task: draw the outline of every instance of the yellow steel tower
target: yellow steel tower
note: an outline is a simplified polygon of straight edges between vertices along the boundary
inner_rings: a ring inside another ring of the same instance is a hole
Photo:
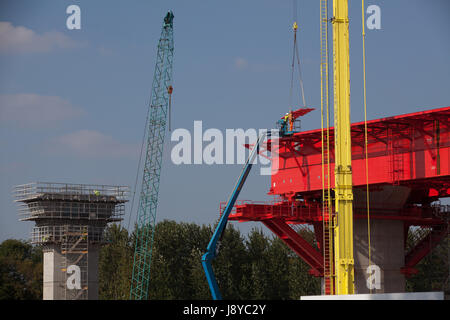
[[[354,269],[353,246],[353,218],[352,205],[353,201],[352,182],[351,151],[350,112],[350,81],[349,58],[349,31],[348,8],[348,0],[333,0],[333,16],[332,20],[333,38],[334,73],[334,106],[335,128],[334,132],[335,136],[335,208],[336,214],[334,218],[334,237],[336,288],[336,294],[354,294]]]

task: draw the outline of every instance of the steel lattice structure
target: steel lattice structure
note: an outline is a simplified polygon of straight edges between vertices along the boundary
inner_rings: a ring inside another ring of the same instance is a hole
[[[44,254],[43,279],[43,300],[75,300],[98,299],[98,260],[100,246],[105,242],[104,231],[108,223],[121,221],[129,193],[129,188],[125,186],[57,183],[49,182],[36,182],[13,187],[13,195],[19,206],[18,213],[21,221],[33,221],[37,224],[32,230],[30,243],[41,246]],[[78,272],[80,281],[75,280]]]
[[[173,37],[173,14],[170,10],[164,19],[161,35],[158,46],[156,67],[155,68],[149,110],[149,114],[146,125],[147,127],[147,144],[144,169],[138,211],[135,248],[132,278],[130,293],[130,299],[143,300],[148,298],[148,293],[153,241],[155,228],[162,160],[163,151],[168,109],[171,90],[172,76],[172,70],[174,46]]]
[[[402,221],[404,226],[404,265],[398,272],[410,277],[418,271],[414,268],[430,251],[449,236],[448,220],[450,207],[436,203],[440,198],[450,198],[450,106],[436,109],[368,121],[368,159],[370,171],[368,176],[371,201],[371,220]],[[325,273],[323,236],[322,167],[321,151],[322,129],[316,129],[282,137],[274,143],[270,139],[260,152],[270,151],[273,156],[273,163],[278,163],[271,177],[269,194],[277,196],[277,200],[270,202],[241,201],[237,203],[228,220],[243,221],[260,221],[279,237],[301,258],[311,267],[310,274],[323,277]],[[351,125],[354,203],[354,220],[367,219],[365,186],[364,121]],[[310,244],[290,227],[297,224],[314,226],[317,247]],[[330,130],[330,155],[331,189],[335,188],[334,177],[335,168],[334,145],[335,133],[333,126]],[[407,247],[406,236],[417,228],[424,228],[424,232],[412,247]]]

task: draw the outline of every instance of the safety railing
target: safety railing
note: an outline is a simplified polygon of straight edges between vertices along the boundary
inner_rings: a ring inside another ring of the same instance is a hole
[[[97,185],[95,184],[75,184],[46,182],[35,182],[32,183],[15,186],[13,190],[13,195],[16,201],[25,201],[46,195],[50,198],[61,199],[65,199],[78,200],[86,200],[99,201],[104,200],[127,201],[130,191],[128,186]]]

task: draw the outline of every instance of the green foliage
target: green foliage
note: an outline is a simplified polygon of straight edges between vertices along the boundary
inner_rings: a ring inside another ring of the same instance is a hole
[[[446,295],[450,295],[450,285],[449,281],[450,271],[449,261],[450,243],[450,239],[448,238],[434,248],[431,253],[426,256],[416,267],[418,273],[406,279],[406,291],[413,292],[442,291],[444,291]]]
[[[34,247],[30,244],[26,242],[12,239],[4,240],[0,245],[0,300],[7,299],[29,300],[42,299],[42,284],[43,280],[42,263],[42,252],[40,248]]]
[[[249,258],[249,268],[248,277],[251,285],[249,293],[246,297],[248,299],[298,299],[302,295],[307,295],[320,294],[320,279],[313,277],[309,274],[310,267],[300,259],[278,238],[269,238],[264,235],[261,230],[254,229],[249,235],[246,242]],[[306,229],[301,231],[303,237],[307,240],[312,241],[314,234],[309,230]]]
[[[303,295],[320,294],[320,279],[309,275],[309,266],[295,255],[279,238],[266,236],[260,229],[254,229],[245,237],[230,224],[226,229],[220,245],[217,259],[212,263],[222,295],[226,299],[297,299]],[[213,233],[212,226],[200,226],[193,223],[178,223],[166,220],[156,224],[152,261],[149,295],[151,299],[212,299],[201,263],[201,258]],[[42,250],[26,242],[9,239],[0,244],[0,299],[42,299]],[[101,248],[99,260],[99,299],[128,299],[129,295],[135,242],[135,233],[129,234],[127,230],[117,225],[111,225],[105,230],[107,243]],[[423,259],[417,267],[419,273],[407,280],[407,291],[421,291],[444,290],[448,293],[448,279],[449,267],[448,263],[449,243],[445,240],[433,250],[432,254]],[[308,229],[302,229],[301,234],[308,242],[313,243],[314,233]]]
[[[134,243],[129,235],[127,230],[117,225],[113,224],[108,227],[105,232],[105,236],[106,244],[101,248],[99,259],[99,298],[107,300],[125,300],[129,298],[129,294],[131,279],[131,274],[133,259]]]
[[[298,299],[301,294],[320,294],[320,280],[308,274],[309,267],[287,248],[281,240],[265,236],[261,230],[253,229],[246,238],[232,225],[228,225],[221,242],[217,259],[212,264],[224,299]],[[212,226],[200,226],[193,223],[180,223],[166,220],[157,224],[155,231],[149,293],[150,299],[212,299],[201,263],[201,258],[213,233]],[[109,242],[102,250],[100,257],[100,299],[128,299],[134,247],[134,234],[128,236],[125,229],[114,226],[107,228]],[[304,238],[313,239],[313,234],[309,231],[305,231]]]
[[[149,292],[150,299],[186,299],[186,297],[196,297],[201,299],[203,297],[198,293],[203,291],[199,282],[201,275],[201,260],[196,258],[202,254],[203,247],[206,247],[211,232],[210,228],[203,226],[201,227],[195,224],[181,223],[166,220],[157,224],[155,232],[151,271],[151,278]],[[197,282],[192,281],[193,275]]]

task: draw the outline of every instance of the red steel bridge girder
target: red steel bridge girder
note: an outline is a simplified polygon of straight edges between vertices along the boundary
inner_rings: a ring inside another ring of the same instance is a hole
[[[403,221],[405,226],[405,246],[408,226],[423,226],[432,227],[432,232],[415,246],[405,257],[405,267],[402,272],[408,275],[414,273],[414,266],[448,235],[446,220],[441,216],[436,215],[433,208],[427,205],[440,198],[450,197],[450,107],[367,121],[368,134],[369,190],[375,192],[386,186],[395,186],[406,187],[411,191],[403,207],[392,210],[391,204],[387,202],[381,207],[371,207],[370,219],[398,220]],[[311,273],[317,276],[323,276],[323,257],[321,243],[322,208],[321,204],[322,190],[321,138],[322,130],[316,129],[279,138],[277,142],[270,141],[261,148],[272,153],[272,163],[278,163],[278,168],[273,168],[269,194],[277,196],[282,200],[270,203],[257,203],[249,201],[239,201],[230,215],[229,220],[246,221],[260,221],[279,237],[311,267]],[[366,180],[364,122],[351,125],[353,186],[355,190],[365,190]],[[290,227],[289,224],[309,224],[314,226],[319,251],[313,247]],[[334,130],[330,127],[330,156],[331,188],[334,188]],[[354,207],[354,219],[367,219],[366,209],[362,207]]]
[[[385,184],[406,185],[422,189],[426,194],[430,193],[430,184],[436,184],[439,188],[431,191],[431,195],[450,198],[450,107],[432,110],[368,121],[367,126],[368,130],[369,178],[369,185]],[[307,195],[311,193],[320,194],[322,189],[321,166],[321,129],[307,131],[296,133],[291,136],[281,137],[276,144],[271,141],[268,142],[267,150],[271,151],[274,159],[273,163],[278,163],[277,171],[273,171],[270,188],[273,195],[283,195],[295,193]],[[351,127],[352,139],[352,159],[353,187],[365,186],[366,182],[365,171],[365,162],[364,123],[353,123]],[[330,127],[330,135],[331,187],[334,188],[334,130]]]
[[[448,225],[441,225],[433,226],[433,227],[427,236],[426,236],[416,244],[414,248],[406,255],[405,260],[405,267],[400,271],[408,277],[418,272],[414,267],[425,257],[444,239],[448,237],[449,231]]]

